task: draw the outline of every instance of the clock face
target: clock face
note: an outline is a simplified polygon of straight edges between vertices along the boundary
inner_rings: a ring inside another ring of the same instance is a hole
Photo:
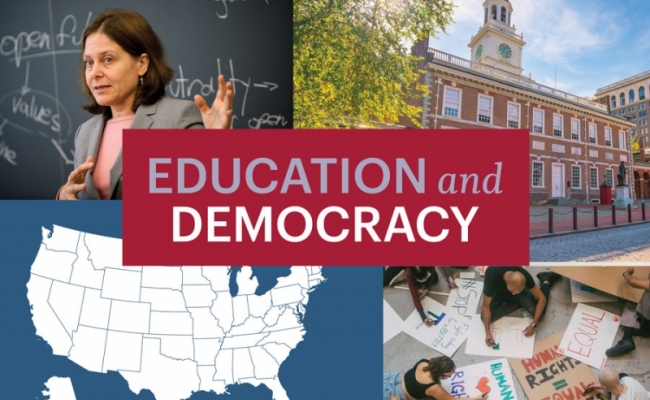
[[[504,58],[509,59],[512,55],[512,51],[510,47],[507,44],[503,43],[499,46],[498,51],[499,49],[499,54]]]
[[[476,58],[479,59],[481,58],[483,51],[483,46],[481,45],[479,45],[476,51]]]

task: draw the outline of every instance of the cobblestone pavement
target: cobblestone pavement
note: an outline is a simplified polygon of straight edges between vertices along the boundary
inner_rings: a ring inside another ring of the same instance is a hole
[[[650,263],[650,222],[637,225],[607,229],[534,240],[530,240],[530,262],[635,262]]]

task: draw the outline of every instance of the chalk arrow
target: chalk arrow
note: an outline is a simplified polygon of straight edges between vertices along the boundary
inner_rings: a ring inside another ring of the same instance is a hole
[[[68,158],[63,150],[59,144],[52,138],[51,141],[62,157],[66,165],[74,165],[74,161]]]
[[[2,136],[4,134],[3,129],[6,124],[7,124],[8,120],[5,118],[3,122],[0,125],[0,136]]]
[[[29,75],[30,61],[27,61],[26,68],[26,72],[25,83],[21,88],[21,96],[23,96],[31,90],[28,86]]]
[[[271,91],[272,91],[276,89],[279,85],[271,82],[266,82],[266,81],[261,84],[254,84],[255,88],[256,87],[268,88],[270,86],[272,87],[268,90]]]

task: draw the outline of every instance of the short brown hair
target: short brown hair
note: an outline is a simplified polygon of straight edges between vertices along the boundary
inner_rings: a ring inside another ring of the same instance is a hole
[[[135,11],[118,9],[104,11],[95,18],[84,31],[82,42],[82,57],[80,69],[80,75],[83,93],[89,97],[92,103],[82,107],[93,114],[103,114],[110,115],[110,107],[102,106],[97,103],[86,83],[85,76],[85,67],[83,61],[83,54],[87,37],[93,33],[102,32],[134,58],[146,53],[150,59],[148,69],[143,78],[143,84],[138,86],[132,108],[134,113],[140,105],[148,105],[157,102],[165,93],[165,88],[173,78],[173,69],[166,63],[164,49],[162,43],[145,18]]]
[[[447,356],[441,356],[429,359],[428,365],[423,368],[424,372],[429,372],[432,379],[434,383],[439,384],[442,376],[453,371],[456,367],[452,359]]]

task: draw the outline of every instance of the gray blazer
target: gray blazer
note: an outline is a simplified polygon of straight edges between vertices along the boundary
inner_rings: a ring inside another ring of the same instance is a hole
[[[169,98],[163,96],[158,102],[152,105],[143,105],[138,108],[130,128],[135,129],[153,129],[157,128],[168,129],[203,128],[201,114],[194,102]],[[75,136],[75,151],[74,164],[76,168],[92,155],[96,161],[98,154],[105,123],[102,115],[98,115],[83,123],[78,129]],[[110,172],[109,191],[111,200],[122,200],[122,152],[121,148]],[[101,199],[90,172],[85,177],[86,189],[78,193],[79,200],[96,199]]]

